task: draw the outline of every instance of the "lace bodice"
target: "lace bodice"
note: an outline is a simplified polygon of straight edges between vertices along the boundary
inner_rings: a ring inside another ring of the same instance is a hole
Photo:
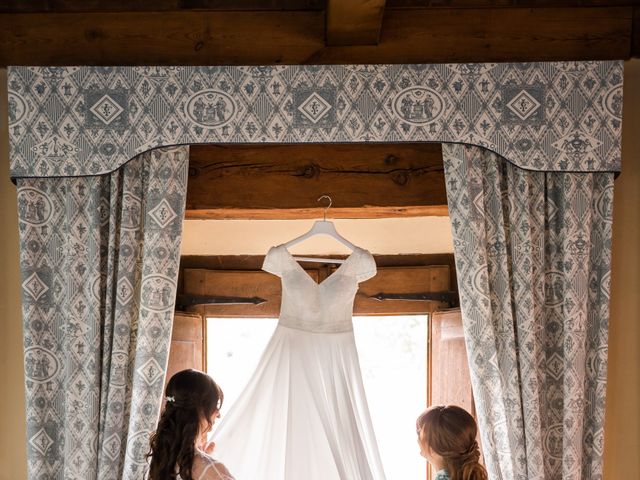
[[[314,281],[283,245],[270,248],[264,260],[263,270],[281,277],[282,287],[282,299],[279,325],[317,333],[332,333],[352,331],[352,315],[354,298],[358,288],[358,284],[376,275],[376,265],[371,253],[358,247],[336,271],[319,284]]]

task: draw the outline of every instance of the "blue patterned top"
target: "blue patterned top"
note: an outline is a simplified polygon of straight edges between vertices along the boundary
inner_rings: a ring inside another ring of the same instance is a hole
[[[436,472],[434,480],[449,480],[450,478],[448,472],[444,469],[443,469]]]

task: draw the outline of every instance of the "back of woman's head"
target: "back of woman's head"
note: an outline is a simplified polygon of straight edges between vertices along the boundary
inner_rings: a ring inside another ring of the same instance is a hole
[[[479,447],[476,440],[477,434],[477,425],[472,416],[465,410],[456,406],[435,406],[428,409],[418,417],[416,424],[417,431],[421,444],[427,447],[442,458],[451,480],[487,480],[487,474],[485,468],[479,463],[480,457]]]
[[[149,472],[149,480],[174,480],[179,472],[181,480],[192,480],[192,469],[195,452],[195,445],[198,435],[212,427],[212,420],[222,405],[223,393],[211,377],[200,371],[189,369],[178,372],[172,376],[165,389],[165,406],[160,418],[156,432],[151,436],[149,457],[151,457]]]

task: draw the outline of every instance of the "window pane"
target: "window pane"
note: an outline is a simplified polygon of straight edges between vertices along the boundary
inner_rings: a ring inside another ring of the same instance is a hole
[[[369,408],[387,478],[425,478],[425,462],[419,455],[415,431],[415,418],[426,407],[427,316],[365,317],[354,317],[354,330]],[[277,324],[277,319],[251,318],[207,318],[207,371],[222,387],[225,394],[225,405],[223,412],[229,410],[250,378]]]
[[[256,368],[261,355],[273,333],[277,323],[277,319],[271,318],[207,318],[207,371],[222,388],[225,396],[223,412],[227,412],[239,396]]]
[[[427,347],[428,317],[424,315],[414,316],[354,317],[354,329],[366,394],[379,448],[387,478],[392,479],[413,479],[424,478],[426,473],[425,460],[420,456],[415,429],[415,419],[426,408],[427,356]]]

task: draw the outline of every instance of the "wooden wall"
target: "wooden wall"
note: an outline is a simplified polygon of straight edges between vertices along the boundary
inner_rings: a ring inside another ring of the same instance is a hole
[[[118,0],[110,2],[71,0],[6,0],[0,3],[0,65],[172,65],[390,63],[487,62],[604,59],[627,59],[640,53],[640,7],[635,0],[447,0],[400,0],[357,2],[350,0],[242,0],[238,1],[166,0],[151,2]]]

